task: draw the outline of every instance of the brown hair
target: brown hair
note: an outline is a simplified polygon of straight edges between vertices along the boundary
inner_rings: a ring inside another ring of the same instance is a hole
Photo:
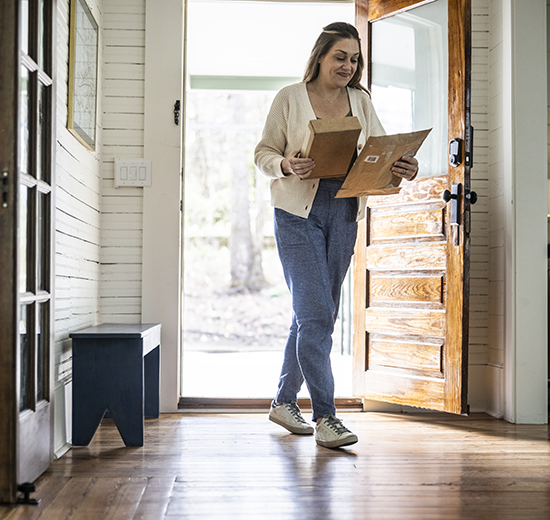
[[[313,81],[318,77],[320,65],[319,61],[339,40],[346,39],[353,39],[357,41],[359,45],[359,54],[356,72],[349,82],[348,86],[368,92],[366,88],[360,83],[362,77],[364,66],[364,60],[361,48],[361,43],[357,29],[350,24],[343,22],[336,22],[330,24],[323,28],[323,31],[318,38],[311,52],[304,75],[303,81],[307,83]]]

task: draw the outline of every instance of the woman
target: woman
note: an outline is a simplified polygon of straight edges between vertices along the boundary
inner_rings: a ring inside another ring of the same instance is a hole
[[[299,157],[309,121],[316,118],[334,118],[358,116],[362,129],[358,142],[359,152],[370,135],[381,135],[385,132],[375,113],[368,93],[360,83],[364,64],[358,31],[347,23],[336,22],[325,27],[312,50],[302,82],[282,89],[275,98],[267,118],[262,138],[255,151],[255,162],[258,168],[271,179],[271,200],[274,207],[275,237],[286,281],[292,295],[293,317],[284,355],[278,390],[270,410],[269,419],[296,434],[314,434],[318,445],[333,448],[354,444],[359,439],[335,417],[334,383],[330,362],[334,324],[337,317],[341,286],[351,261],[357,232],[357,221],[364,216],[365,200],[356,198],[334,199],[345,178],[308,179],[315,166],[312,159]],[[297,395],[305,379],[312,403],[314,428],[304,420],[296,403]],[[392,170],[398,176],[411,181],[416,175],[419,166],[416,159],[404,157],[393,165]]]

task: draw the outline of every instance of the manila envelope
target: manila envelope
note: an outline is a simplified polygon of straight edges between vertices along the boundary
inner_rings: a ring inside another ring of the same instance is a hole
[[[414,156],[432,129],[428,129],[409,133],[369,137],[364,147],[347,176],[341,188],[336,194],[336,198],[358,197],[360,196],[397,194],[400,190],[399,185],[402,179],[393,175],[390,167],[403,156]]]

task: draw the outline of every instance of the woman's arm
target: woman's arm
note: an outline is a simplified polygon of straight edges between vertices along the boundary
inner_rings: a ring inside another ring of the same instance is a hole
[[[285,157],[285,149],[287,145],[286,129],[289,110],[288,103],[288,98],[282,90],[276,96],[269,111],[263,131],[262,138],[256,147],[254,155],[254,161],[257,167],[267,176],[273,178],[279,178],[284,177],[284,173],[281,167],[281,164]]]
[[[261,140],[255,150],[254,163],[267,176],[271,178],[280,178],[292,175],[296,175],[302,178],[308,177],[315,165],[312,159],[300,158],[300,145],[304,137],[303,133],[307,125],[307,117],[300,103],[301,85],[292,85],[281,90],[277,95],[274,100],[266,120]]]

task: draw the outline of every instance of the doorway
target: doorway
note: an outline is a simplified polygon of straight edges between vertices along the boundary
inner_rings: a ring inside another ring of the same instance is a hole
[[[184,218],[184,303],[182,395],[186,397],[221,398],[269,398],[275,392],[291,315],[291,305],[275,246],[268,180],[253,165],[253,153],[274,95],[283,86],[300,81],[312,46],[323,26],[337,20],[354,23],[355,7],[353,2],[192,1],[188,5],[188,69],[186,87],[186,152]],[[351,396],[351,357],[349,299],[349,289],[345,294],[340,317],[336,327],[332,360],[337,396]],[[296,37],[280,39],[280,26]],[[299,397],[308,397],[305,385]]]

